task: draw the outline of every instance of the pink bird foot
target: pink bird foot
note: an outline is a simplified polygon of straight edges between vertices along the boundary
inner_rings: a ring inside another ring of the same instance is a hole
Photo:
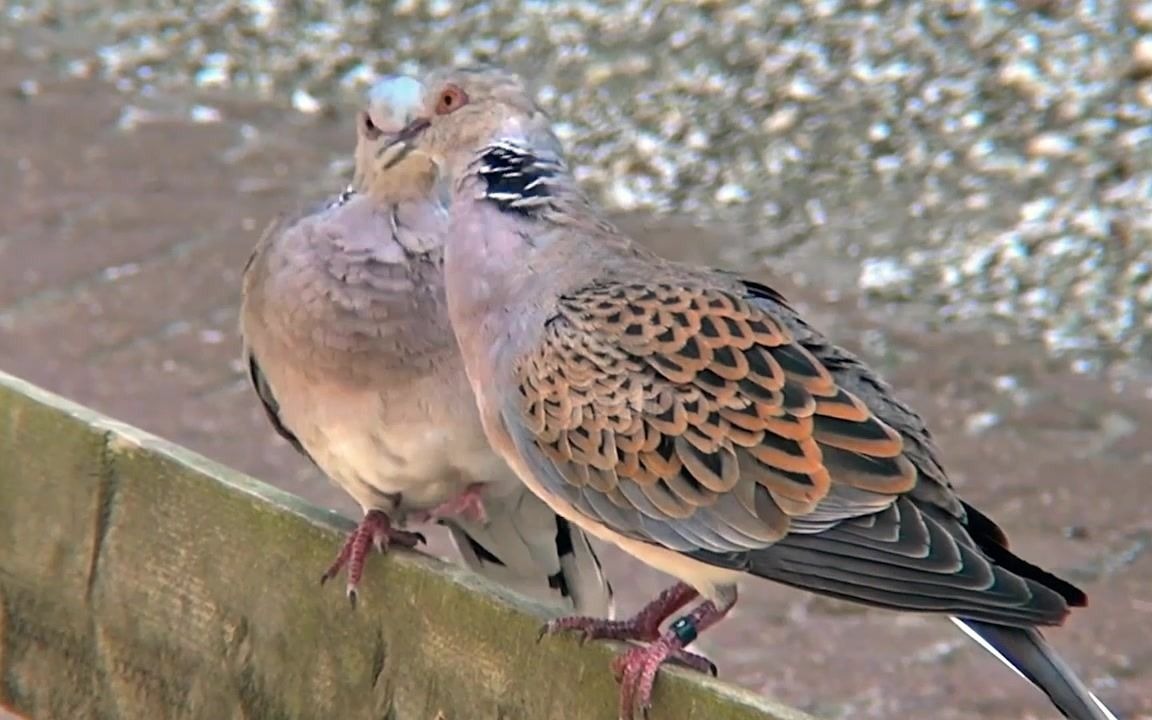
[[[540,637],[563,632],[578,632],[581,645],[589,640],[603,639],[625,641],[651,642],[660,638],[660,625],[675,612],[699,596],[698,592],[687,583],[678,583],[664,591],[630,619],[621,621],[579,616],[562,617],[549,621],[540,629]]]
[[[347,595],[354,608],[357,600],[358,587],[362,577],[368,550],[373,547],[383,554],[393,544],[413,549],[417,544],[426,542],[424,536],[419,533],[404,531],[392,527],[391,519],[384,513],[377,510],[371,510],[366,513],[356,529],[349,533],[337,557],[321,577],[321,585],[335,577],[342,569],[346,569],[347,581]]]
[[[690,613],[674,621],[666,632],[661,633],[660,626],[667,618],[699,596],[694,588],[684,583],[678,583],[662,593],[630,619],[621,621],[576,616],[559,618],[546,623],[540,631],[540,636],[565,632],[579,632],[581,644],[590,639],[605,639],[644,642],[646,646],[630,648],[613,660],[612,669],[621,685],[620,720],[632,720],[638,711],[645,716],[651,705],[651,695],[658,669],[666,662],[671,661],[703,673],[718,674],[715,666],[709,659],[684,649],[705,629],[724,617],[735,602],[735,598],[721,610],[711,601],[705,602]]]
[[[702,656],[687,652],[684,648],[696,639],[700,633],[723,618],[731,608],[732,604],[720,609],[711,601],[707,601],[688,614],[679,618],[657,639],[646,646],[632,648],[617,657],[611,665],[620,687],[619,720],[632,720],[638,715],[646,719],[652,706],[651,698],[656,676],[660,668],[665,662],[672,660],[698,671],[716,673],[715,665]]]
[[[455,517],[462,517],[473,522],[485,524],[489,521],[483,497],[484,484],[473,483],[457,496],[426,512],[412,513],[413,521],[424,522]]]

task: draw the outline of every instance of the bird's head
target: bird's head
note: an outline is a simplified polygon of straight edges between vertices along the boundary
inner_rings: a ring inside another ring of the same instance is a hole
[[[381,81],[376,87],[376,98],[395,110],[419,93],[419,99],[410,110],[403,127],[393,135],[387,153],[394,155],[418,151],[432,158],[448,175],[455,175],[483,148],[496,140],[511,138],[523,142],[532,148],[560,154],[560,144],[552,132],[550,120],[538,106],[522,80],[516,74],[493,68],[455,68],[433,72],[422,80],[396,76]],[[390,119],[399,117],[395,111]]]
[[[438,168],[429,155],[421,151],[412,144],[398,141],[399,136],[421,110],[424,90],[419,81],[404,77],[390,77],[382,80],[372,87],[368,94],[366,107],[357,114],[356,126],[357,138],[353,187],[360,193],[380,195],[382,200],[397,201],[422,197],[428,193],[438,177]]]

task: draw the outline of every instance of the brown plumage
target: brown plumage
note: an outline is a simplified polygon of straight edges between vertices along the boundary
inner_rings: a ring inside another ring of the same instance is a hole
[[[790,517],[809,515],[830,492],[833,474],[843,486],[895,496],[915,484],[916,468],[902,455],[901,437],[837,384],[815,357],[792,341],[776,321],[741,298],[706,287],[606,283],[584,287],[559,297],[557,318],[548,327],[539,348],[525,359],[518,372],[526,427],[572,485],[602,493],[617,506],[656,507],[660,513],[682,519],[707,513],[710,525],[737,547],[755,547],[788,534]],[[718,507],[719,497],[732,492],[738,503]],[[741,526],[751,534],[747,541],[738,538]]]
[[[707,663],[683,648],[734,605],[739,581],[758,576],[841,598],[899,610],[948,613],[970,634],[1046,692],[1064,714],[1076,720],[1106,720],[1113,717],[1048,649],[1034,627],[1058,624],[1086,598],[1079,589],[1013,555],[1000,528],[954,495],[927,427],[865,363],[822,336],[772,289],[727,273],[670,262],[645,251],[601,217],[572,180],[544,115],[528,101],[518,80],[499,71],[441,71],[428,79],[424,112],[416,116],[400,144],[428,153],[453,179],[452,218],[445,267],[449,314],[489,438],[527,486],[573,523],[683,581],[629,622],[563,619],[548,628],[650,642],[620,658],[622,718],[647,705],[657,667],[671,657],[703,669]],[[660,633],[658,624],[699,594],[705,601]]]

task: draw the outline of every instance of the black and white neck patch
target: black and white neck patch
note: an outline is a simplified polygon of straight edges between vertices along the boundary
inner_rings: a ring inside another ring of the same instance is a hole
[[[477,174],[485,183],[483,198],[493,202],[500,210],[530,217],[536,215],[539,209],[548,204],[551,198],[551,182],[561,168],[555,159],[538,157],[531,150],[507,141],[500,141],[485,148],[476,161]]]

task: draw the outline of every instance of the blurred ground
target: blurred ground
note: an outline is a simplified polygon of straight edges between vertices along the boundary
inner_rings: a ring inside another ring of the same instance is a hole
[[[88,80],[59,81],[20,56],[0,54],[0,367],[326,505],[352,511],[350,504],[272,434],[236,363],[236,309],[240,270],[262,226],[276,213],[340,189],[342,182],[329,167],[352,143],[350,120],[310,120],[268,105],[211,99],[226,121],[193,123],[184,109],[165,117],[124,108],[125,98],[108,85]],[[1049,637],[1123,717],[1152,719],[1152,503],[1147,499],[1152,465],[1152,395],[1146,385],[1086,377],[1048,360],[1040,347],[971,327],[938,327],[927,305],[866,306],[850,290],[858,273],[851,260],[793,254],[773,261],[788,272],[774,279],[834,337],[884,367],[890,380],[930,419],[961,492],[1008,528],[1020,553],[1084,584],[1093,604]],[[1042,698],[958,635],[946,621],[864,610],[767,585],[748,588],[738,609],[702,643],[726,678],[829,718],[933,717],[942,720],[1053,718]],[[667,255],[732,263],[737,230],[712,228],[704,233],[672,220],[649,226],[625,218],[625,224]],[[628,612],[669,581],[606,549],[605,562]],[[160,109],[185,102],[178,98],[154,103]],[[190,116],[213,120],[204,110]]]
[[[0,11],[0,35],[73,76],[105,77],[136,101],[159,90],[231,89],[312,115],[358,97],[380,73],[411,72],[447,63],[495,62],[525,73],[556,122],[582,186],[608,207],[630,212],[677,211],[710,218],[741,218],[757,231],[741,247],[762,261],[779,246],[863,258],[845,284],[888,299],[930,299],[939,317],[981,321],[1024,330],[1051,350],[1087,365],[1152,358],[1152,0],[963,0],[892,2],[873,0],[593,0],[542,2],[519,0],[344,0],[338,3],[290,3],[259,0],[199,0],[194,14],[179,0],[8,0]]]

